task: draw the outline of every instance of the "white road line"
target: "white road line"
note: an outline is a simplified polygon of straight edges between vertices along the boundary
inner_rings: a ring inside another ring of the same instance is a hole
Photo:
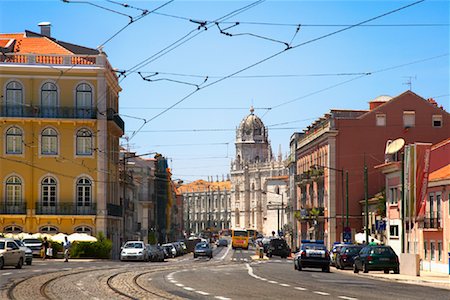
[[[286,287],[290,287],[290,285],[288,284],[280,283],[280,286]]]
[[[308,289],[301,287],[300,287],[295,287],[293,288],[299,290],[304,291]]]
[[[231,298],[228,298],[220,296],[215,296],[216,299],[225,300],[231,300]]]
[[[194,291],[194,288],[188,287],[183,287],[184,289],[190,291]]]
[[[268,283],[277,284],[279,283],[276,281],[271,280],[269,281],[268,282]]]
[[[259,278],[260,280],[267,281],[267,279],[265,278],[261,278],[263,277]]]
[[[38,270],[34,270],[31,272],[39,272],[43,271],[39,269]]]
[[[209,293],[202,291],[196,291],[196,293],[207,296],[208,294],[209,296]]]
[[[169,280],[170,282],[174,284],[178,283],[178,281],[173,280]],[[151,278],[148,279],[151,280]]]
[[[231,248],[231,245],[229,245],[228,248],[222,257],[218,258],[221,260],[223,260],[227,255]]]
[[[348,300],[358,300],[358,298],[354,298],[345,296],[338,296],[338,298]]]
[[[317,291],[313,291],[313,293],[320,295],[326,296],[331,295],[329,293]]]
[[[184,287],[184,284],[176,283],[178,284],[174,284],[179,287]]]
[[[9,272],[7,273],[3,273],[2,276],[11,275],[13,273]]]

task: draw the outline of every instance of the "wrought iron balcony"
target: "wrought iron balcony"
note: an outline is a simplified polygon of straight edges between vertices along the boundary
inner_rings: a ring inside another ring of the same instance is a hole
[[[62,202],[55,203],[51,205],[44,205],[40,202],[36,202],[36,215],[96,215],[97,212],[96,207],[96,202],[89,205],[80,206],[76,204],[72,203]]]
[[[16,203],[18,202],[1,202],[0,205],[0,214],[6,214],[17,215],[26,214],[26,203],[24,202]]]
[[[308,208],[300,209],[300,218],[303,220],[307,220],[316,219],[319,217],[323,217],[324,215],[324,207],[315,207],[313,208]]]
[[[107,210],[108,216],[122,217],[123,215],[123,210],[121,206],[119,205],[108,203],[107,206]]]
[[[97,119],[97,112],[96,108],[87,108],[65,107],[54,107],[35,105],[31,105],[26,104],[22,105],[4,105],[0,107],[0,117],[27,118],[42,118],[65,119]]]
[[[108,108],[107,111],[107,120],[115,122],[115,124],[123,131],[121,132],[125,132],[124,128],[125,124],[123,120],[117,113],[114,109],[110,108]]]
[[[442,221],[441,216],[434,212],[432,213],[427,213],[425,218],[424,219],[424,229],[438,229],[442,228]]]

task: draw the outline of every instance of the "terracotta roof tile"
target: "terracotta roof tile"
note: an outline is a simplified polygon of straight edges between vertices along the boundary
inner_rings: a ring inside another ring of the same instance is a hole
[[[429,182],[433,181],[437,181],[445,179],[450,179],[450,164],[447,165],[429,174]]]
[[[198,180],[191,183],[182,185],[178,188],[178,192],[180,193],[199,192],[204,192],[208,190],[212,191],[223,190],[231,190],[231,181],[210,182],[203,180]]]

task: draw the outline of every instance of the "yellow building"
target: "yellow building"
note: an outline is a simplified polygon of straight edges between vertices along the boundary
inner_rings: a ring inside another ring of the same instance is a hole
[[[0,86],[1,90],[0,111],[0,200],[0,232],[28,232],[57,233],[86,232],[95,235],[101,231],[116,244],[120,242],[122,227],[122,208],[120,204],[118,181],[119,138],[124,132],[124,123],[118,115],[118,95],[121,90],[117,77],[110,65],[105,54],[98,50],[63,42],[50,36],[50,23],[40,23],[41,34],[28,31],[22,33],[0,34]]]

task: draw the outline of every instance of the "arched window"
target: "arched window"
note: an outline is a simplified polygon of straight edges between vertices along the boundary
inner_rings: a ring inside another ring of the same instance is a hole
[[[23,138],[23,134],[21,129],[15,126],[13,126],[6,131],[6,153],[9,154],[22,154],[23,148],[23,142],[22,144]]]
[[[39,233],[42,233],[55,234],[59,232],[58,228],[54,226],[45,226],[41,227],[39,231],[41,232]]]
[[[6,233],[11,233],[15,234],[23,232],[23,228],[19,226],[11,225],[13,226],[8,226],[3,229],[3,232]]]
[[[16,176],[10,176],[6,181],[6,201],[9,205],[13,205],[22,203],[22,183],[20,178]]]
[[[42,206],[43,208],[48,207],[56,207],[57,199],[57,183],[55,179],[51,177],[47,177],[42,180],[41,185],[41,200]]]
[[[76,154],[79,155],[92,155],[92,134],[90,130],[86,129],[81,129],[77,131],[76,140]]]
[[[57,115],[58,97],[58,93],[56,84],[50,82],[46,82],[48,83],[43,84],[41,90],[41,96],[42,116],[45,117],[56,117]]]
[[[80,178],[77,182],[77,188],[76,186],[77,194],[77,206],[80,207],[87,206],[91,206],[92,201],[91,196],[92,198],[92,185],[91,181],[87,178]]]
[[[87,226],[79,226],[75,228],[75,232],[78,233],[85,233],[91,235],[92,235],[92,228],[91,228]]]
[[[41,140],[41,154],[44,155],[56,155],[58,152],[58,135],[55,129],[51,128],[47,128],[42,131]]]
[[[88,118],[91,116],[92,108],[92,89],[89,84],[83,83],[82,83],[77,86],[76,91],[76,107],[77,117],[82,118]]]
[[[23,89],[22,84],[16,81],[10,81],[6,86],[6,99],[5,103],[6,113],[7,116],[20,116],[22,115],[23,105]]]

